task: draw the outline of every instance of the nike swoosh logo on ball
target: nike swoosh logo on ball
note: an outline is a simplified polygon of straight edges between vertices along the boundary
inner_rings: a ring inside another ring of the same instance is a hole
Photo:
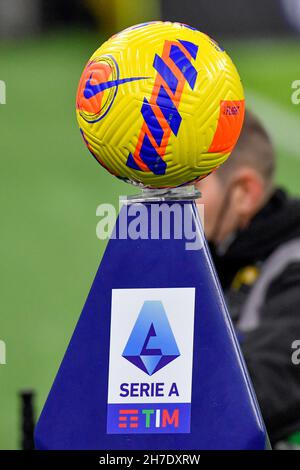
[[[128,82],[151,78],[149,77],[133,77],[114,80],[94,85],[91,83],[92,75],[91,73],[91,77],[87,80],[84,91],[84,96],[87,100],[109,88],[116,87],[121,84],[127,83]]]

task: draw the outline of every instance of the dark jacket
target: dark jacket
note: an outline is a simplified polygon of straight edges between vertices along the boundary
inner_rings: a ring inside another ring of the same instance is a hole
[[[273,444],[300,430],[300,365],[293,364],[292,359],[293,350],[292,345],[295,340],[300,340],[300,200],[289,198],[284,191],[277,189],[266,205],[254,218],[246,229],[237,234],[233,241],[224,253],[220,254],[215,247],[211,246],[212,256],[225,294],[225,298],[240,340],[242,349],[260,406],[270,439]]]

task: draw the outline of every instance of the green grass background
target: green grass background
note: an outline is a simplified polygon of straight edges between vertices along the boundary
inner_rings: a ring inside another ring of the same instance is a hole
[[[118,195],[136,191],[107,174],[88,153],[83,144],[76,123],[74,105],[77,83],[85,62],[103,38],[94,34],[58,33],[20,42],[4,43],[0,44],[0,79],[5,80],[7,87],[7,105],[0,105],[0,163],[1,167],[0,202],[1,232],[0,255],[1,265],[0,276],[1,294],[0,339],[5,340],[7,347],[7,365],[0,367],[0,449],[14,449],[20,446],[18,392],[25,388],[33,388],[37,394],[36,408],[39,415],[80,313],[106,244],[96,238],[96,206],[102,202],[118,203]],[[300,49],[299,40],[270,40],[260,41],[225,41],[224,45],[231,54],[241,74],[246,90],[256,91],[286,110],[298,120],[300,107],[291,105],[291,81],[300,78]],[[289,188],[293,194],[300,194],[300,154],[278,148],[278,182]],[[281,132],[285,132],[284,121]],[[299,135],[293,137],[300,142]]]

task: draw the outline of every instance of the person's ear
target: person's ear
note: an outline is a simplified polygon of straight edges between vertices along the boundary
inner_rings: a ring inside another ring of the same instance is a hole
[[[234,209],[238,214],[241,226],[240,228],[243,228],[259,210],[264,200],[265,186],[263,179],[258,172],[251,168],[241,168],[236,173],[233,183],[233,187],[232,202]]]

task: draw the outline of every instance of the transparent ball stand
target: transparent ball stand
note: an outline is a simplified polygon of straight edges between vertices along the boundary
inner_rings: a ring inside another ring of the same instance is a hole
[[[128,196],[126,199],[129,203],[159,202],[172,201],[190,201],[195,200],[201,197],[200,190],[196,189],[194,185],[187,185],[189,186],[178,187],[180,188],[162,189],[151,189],[143,188],[140,194]]]

